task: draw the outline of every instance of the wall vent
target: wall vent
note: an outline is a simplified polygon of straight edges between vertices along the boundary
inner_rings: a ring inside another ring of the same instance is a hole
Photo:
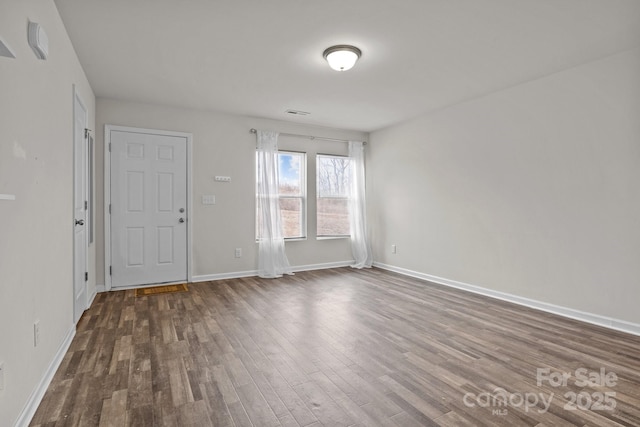
[[[293,115],[299,115],[304,116],[312,114],[309,112],[299,110],[295,110],[289,109],[285,111],[285,113]]]

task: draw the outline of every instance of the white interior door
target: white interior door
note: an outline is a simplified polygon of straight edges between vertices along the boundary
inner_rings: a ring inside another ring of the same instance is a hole
[[[74,247],[74,265],[73,286],[74,308],[74,323],[76,323],[87,308],[88,302],[87,279],[87,255],[88,251],[87,228],[87,184],[88,180],[86,135],[87,121],[87,111],[77,94],[74,94],[74,195],[73,199],[74,207]]]
[[[116,287],[187,281],[187,141],[185,137],[144,132],[110,130],[111,152],[111,286]]]

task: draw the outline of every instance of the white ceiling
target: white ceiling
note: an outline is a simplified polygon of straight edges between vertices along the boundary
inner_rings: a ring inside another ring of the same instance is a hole
[[[96,96],[206,110],[210,110],[371,132],[410,118],[635,47],[640,43],[640,0],[135,0],[54,0]],[[351,71],[339,73],[330,69],[322,57],[323,49],[335,44],[356,44],[364,55]],[[285,109],[306,110],[312,114],[304,117],[287,115]]]

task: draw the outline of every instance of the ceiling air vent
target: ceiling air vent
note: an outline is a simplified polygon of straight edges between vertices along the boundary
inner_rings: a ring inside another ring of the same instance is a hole
[[[286,110],[285,113],[293,115],[297,115],[304,116],[309,115],[312,113],[303,111],[288,109],[290,110]]]

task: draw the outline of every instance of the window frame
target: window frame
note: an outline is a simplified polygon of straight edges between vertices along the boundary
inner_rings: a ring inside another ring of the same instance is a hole
[[[348,155],[331,154],[317,153],[316,156],[316,211],[316,239],[320,240],[351,238],[350,232],[343,234],[319,234],[319,223],[320,225],[319,216],[320,212],[319,205],[319,199],[345,200],[347,204],[347,216],[348,212],[349,201],[350,197],[347,193],[345,196],[321,196],[318,182],[320,169],[319,164],[321,158],[334,158],[345,159],[351,162],[351,160]]]
[[[301,236],[289,237],[284,237],[284,241],[302,241],[307,240],[308,233],[307,226],[307,192],[307,153],[302,151],[288,150],[278,150],[278,180],[280,184],[280,154],[292,154],[301,157],[300,165],[300,175],[301,179],[300,188],[300,195],[286,195],[278,194],[278,200],[289,199],[300,199],[301,208],[300,219],[300,224]],[[258,203],[258,189],[257,174],[256,176],[256,189],[255,228],[256,242],[260,239],[259,233],[260,229],[258,225],[259,218]],[[257,154],[256,156],[256,175],[257,173]]]

